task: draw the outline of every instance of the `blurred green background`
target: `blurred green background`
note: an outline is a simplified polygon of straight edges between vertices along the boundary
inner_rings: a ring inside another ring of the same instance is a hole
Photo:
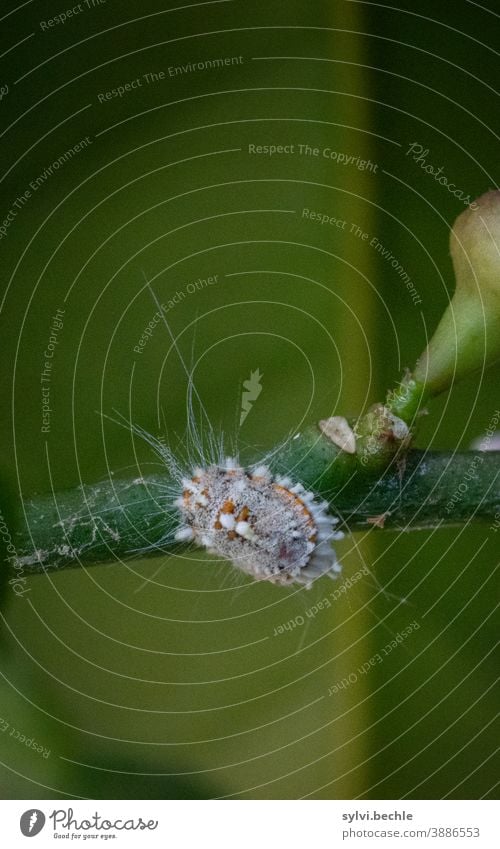
[[[103,415],[118,411],[157,436],[183,437],[186,425],[187,362],[213,425],[253,458],[303,426],[333,413],[353,415],[378,399],[422,351],[454,287],[448,251],[449,226],[465,206],[407,153],[412,142],[470,199],[495,185],[498,158],[494,52],[496,16],[474,3],[385,5],[344,2],[213,2],[168,8],[158,1],[88,4],[64,22],[45,23],[68,9],[54,0],[3,12],[2,102],[2,220],[15,209],[0,245],[5,295],[2,312],[3,370],[2,472],[9,498],[4,515],[30,495],[154,467],[155,455]],[[33,576],[23,597],[4,587],[0,701],[0,794],[5,798],[84,797],[115,798],[477,798],[495,793],[494,615],[496,538],[486,527],[357,535],[338,544],[346,578],[365,571],[344,596],[311,618],[306,612],[335,588],[326,578],[306,592],[256,584],[200,553]],[[492,370],[462,383],[433,405],[418,437],[421,446],[464,449],[486,430],[498,405],[498,373]],[[50,431],[42,432],[41,381],[55,310],[64,310],[50,379]],[[156,311],[145,278],[163,303],[182,292],[166,315],[179,350],[160,324],[140,353],[134,350]],[[262,373],[262,392],[239,429],[242,384],[256,368]],[[85,138],[85,145],[47,175],[46,168]],[[323,224],[303,214],[304,208],[335,218],[341,225]],[[249,152],[250,145],[286,146],[274,156]],[[384,648],[415,621],[419,627],[384,654]],[[306,623],[273,637],[275,628],[298,617]],[[217,282],[192,292],[188,284],[217,275]],[[208,69],[168,70],[210,61]],[[136,81],[122,97],[105,94]],[[144,74],[165,74],[149,84]],[[45,172],[36,191],[29,184]],[[33,739],[48,755],[26,744]]]

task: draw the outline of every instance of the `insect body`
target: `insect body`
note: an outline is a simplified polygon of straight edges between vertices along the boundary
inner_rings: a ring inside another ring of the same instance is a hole
[[[258,466],[246,471],[233,458],[227,458],[224,464],[196,468],[191,478],[183,478],[183,492],[175,503],[181,514],[182,526],[175,536],[180,540],[192,540],[213,553],[232,561],[234,565],[259,580],[266,580],[282,585],[295,582],[310,586],[313,579],[324,574],[336,577],[341,570],[330,542],[345,536],[335,528],[340,519],[327,514],[328,502],[320,501],[300,484],[294,484],[290,479],[273,475],[267,466]]]

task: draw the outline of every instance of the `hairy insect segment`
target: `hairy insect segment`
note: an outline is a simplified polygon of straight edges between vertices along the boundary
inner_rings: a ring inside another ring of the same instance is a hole
[[[258,466],[251,470],[245,470],[229,457],[224,464],[195,469],[192,477],[183,479],[183,494],[175,503],[180,512],[183,525],[176,535],[179,540],[192,540],[218,556],[231,560],[234,565],[258,580],[268,580],[276,584],[284,585],[296,582],[309,586],[316,577],[326,574],[335,579],[341,570],[330,542],[344,537],[343,533],[334,529],[340,519],[327,514],[328,503],[319,501],[299,483],[295,484],[288,478],[275,477],[266,466]]]

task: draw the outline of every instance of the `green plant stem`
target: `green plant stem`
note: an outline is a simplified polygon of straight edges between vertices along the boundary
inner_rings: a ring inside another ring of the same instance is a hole
[[[392,413],[400,418],[409,426],[414,425],[415,418],[430,394],[424,383],[417,382],[411,374],[405,376],[396,389],[389,392],[386,402],[386,406]]]
[[[341,516],[350,531],[367,530],[372,525],[407,530],[473,522],[494,523],[500,512],[500,452],[477,452],[455,453],[412,450],[394,459],[382,474],[376,475],[362,466],[356,456],[341,451],[315,427],[311,427],[277,451],[271,461],[273,470],[290,476],[329,501],[333,513]],[[17,572],[40,572],[49,569],[135,559],[144,556],[156,556],[180,546],[172,540],[178,522],[177,513],[165,499],[165,486],[171,483],[167,473],[135,479],[110,480],[49,495],[37,496],[26,502],[12,539],[18,555],[8,560]]]

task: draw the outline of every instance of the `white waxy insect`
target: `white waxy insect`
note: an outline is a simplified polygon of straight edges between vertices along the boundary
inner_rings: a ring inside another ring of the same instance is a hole
[[[225,463],[196,469],[192,477],[183,479],[183,494],[175,503],[181,515],[182,525],[175,538],[184,541],[191,540],[219,556],[232,561],[234,565],[258,580],[267,580],[283,586],[294,582],[310,586],[314,579],[326,574],[335,579],[341,570],[330,542],[344,537],[343,532],[334,530],[340,519],[328,514],[328,502],[316,500],[316,496],[288,477],[274,476],[267,466],[261,465],[249,470],[242,469],[234,458],[226,458]]]
[[[346,418],[339,416],[334,416],[319,422],[319,426],[322,432],[335,444],[344,451],[353,455],[356,451],[356,437]]]

